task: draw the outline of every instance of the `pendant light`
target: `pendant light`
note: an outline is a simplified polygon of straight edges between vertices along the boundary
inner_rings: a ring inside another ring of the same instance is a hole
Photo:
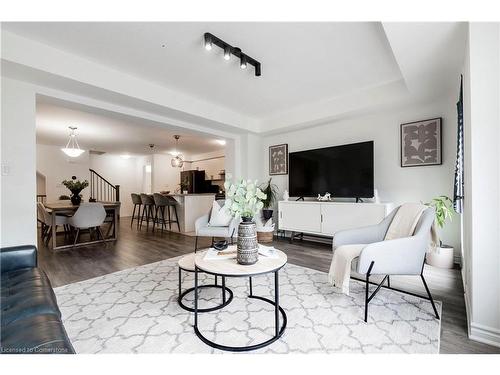
[[[180,137],[179,135],[174,135],[174,139],[176,140],[176,147],[174,151],[175,152],[170,153],[174,156],[171,160],[171,166],[174,167],[182,168],[184,163],[183,156],[178,150],[178,141]]]
[[[69,126],[70,132],[70,136],[67,144],[66,147],[61,149],[66,155],[70,157],[75,158],[81,155],[84,151],[85,150],[81,150],[78,144],[76,137],[76,132],[77,127]]]

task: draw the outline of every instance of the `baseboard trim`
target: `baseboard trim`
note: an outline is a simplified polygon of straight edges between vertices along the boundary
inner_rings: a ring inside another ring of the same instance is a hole
[[[471,323],[470,326],[469,339],[498,347],[500,347],[500,329],[489,327],[479,324],[475,323]]]

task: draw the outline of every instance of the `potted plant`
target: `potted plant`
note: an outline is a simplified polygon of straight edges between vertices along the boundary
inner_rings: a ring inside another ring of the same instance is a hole
[[[262,213],[265,220],[269,220],[273,216],[273,212],[272,208],[276,200],[278,192],[278,187],[272,183],[272,178],[269,178],[267,183],[260,186],[260,188],[265,195],[266,193],[266,197],[263,201],[263,206]]]
[[[229,180],[224,183],[227,199],[225,205],[233,217],[241,217],[242,221],[239,225],[238,229],[237,246],[237,263],[245,265],[250,265],[256,263],[258,259],[258,250],[259,246],[257,240],[256,225],[252,218],[263,208],[263,202],[266,198],[266,194],[262,192],[255,181],[241,179],[233,183]]]
[[[188,194],[189,190],[189,186],[190,186],[188,177],[185,177],[182,181],[181,179],[180,185],[179,183],[180,189],[182,194]]]
[[[64,180],[63,179],[62,184],[71,191],[71,200],[72,204],[77,205],[81,204],[81,199],[82,197],[80,193],[84,189],[89,186],[89,182],[86,180],[83,181],[77,180],[76,176],[72,176],[72,180]]]
[[[453,247],[443,244],[441,240],[440,243],[437,247],[426,254],[426,262],[427,264],[441,268],[453,268],[454,262],[454,251]],[[433,200],[425,205],[435,208],[435,219],[438,226],[442,230],[448,221],[452,222],[452,217],[454,212],[452,207],[453,201],[448,197],[443,195],[432,199]]]

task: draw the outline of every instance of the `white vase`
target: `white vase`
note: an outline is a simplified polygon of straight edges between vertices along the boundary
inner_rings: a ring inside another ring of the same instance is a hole
[[[284,201],[288,201],[289,199],[289,194],[287,190],[285,190],[283,194],[283,197]]]
[[[449,246],[444,245],[431,251],[426,254],[426,262],[428,265],[440,268],[451,269],[454,267],[454,248]]]

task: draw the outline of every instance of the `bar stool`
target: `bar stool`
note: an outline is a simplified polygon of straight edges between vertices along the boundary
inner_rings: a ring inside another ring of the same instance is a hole
[[[155,204],[153,195],[147,194],[142,193],[140,196],[143,207],[143,211],[141,217],[139,228],[142,229],[142,224],[144,220],[144,216],[146,215],[146,223],[147,227],[146,230],[150,229],[149,228],[149,222],[152,221],[154,222],[154,206]]]
[[[136,219],[137,223],[137,228],[139,228],[140,217],[142,202],[140,194],[132,193],[131,196],[132,202],[134,205],[133,212],[131,220],[131,226],[132,228],[134,218]],[[135,215],[136,209],[138,206],[138,212],[136,217]]]
[[[153,233],[156,225],[161,225],[161,231],[165,228],[167,221],[165,218],[165,209],[167,206],[167,211],[169,206],[169,202],[168,197],[162,194],[158,193],[154,193],[153,195],[155,206],[155,216],[153,224]],[[168,211],[168,215],[170,212]]]
[[[179,204],[177,200],[175,198],[168,196],[168,218],[169,230],[171,230],[171,227],[172,223],[176,223],[178,228],[179,233],[180,231],[180,226],[177,212],[177,208],[176,208]],[[175,220],[171,220],[171,211],[170,213],[171,208],[173,208],[175,216]]]

